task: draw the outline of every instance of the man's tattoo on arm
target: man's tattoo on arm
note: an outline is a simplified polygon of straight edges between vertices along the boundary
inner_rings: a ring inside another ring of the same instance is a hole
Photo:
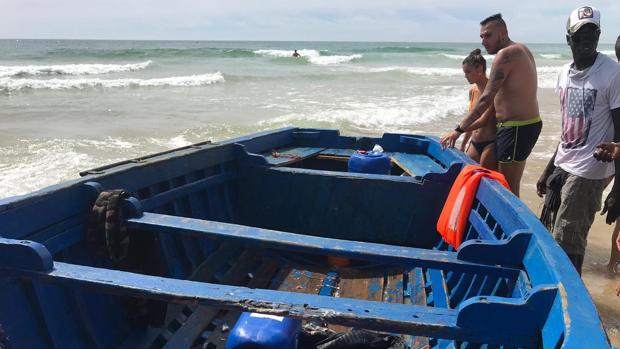
[[[492,73],[493,76],[491,80],[494,81],[499,81],[504,79],[505,78],[505,74],[503,70],[501,68],[499,69],[498,69]]]

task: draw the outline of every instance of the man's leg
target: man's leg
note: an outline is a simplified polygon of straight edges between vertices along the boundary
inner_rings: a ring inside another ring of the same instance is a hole
[[[522,161],[518,162],[514,161],[512,162],[499,162],[499,172],[504,175],[514,195],[518,197],[520,196],[520,184],[523,173],[526,165],[526,161]]]
[[[553,230],[554,238],[563,249],[568,256],[577,271],[580,275],[586,248],[588,232],[594,220],[595,212],[601,209],[601,200],[602,192],[606,184],[606,180],[592,180],[572,175],[569,175],[561,191],[561,203],[557,213],[556,219]]]

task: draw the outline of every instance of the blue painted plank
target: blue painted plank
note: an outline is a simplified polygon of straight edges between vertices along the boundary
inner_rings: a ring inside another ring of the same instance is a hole
[[[184,304],[197,304],[231,310],[257,312],[310,320],[318,320],[348,326],[354,326],[374,330],[476,342],[497,343],[511,343],[524,346],[532,346],[538,344],[538,322],[524,323],[519,319],[512,320],[510,312],[514,311],[521,315],[530,314],[534,306],[544,303],[547,299],[545,295],[535,297],[533,302],[513,301],[495,297],[487,300],[470,300],[458,310],[445,309],[321,296],[260,289],[250,289],[242,287],[186,281],[68,264],[57,262],[50,273],[24,272],[23,276],[47,282],[58,283],[66,287],[90,287],[100,291]],[[491,323],[484,317],[477,318],[476,313],[493,314]],[[498,322],[496,316],[502,316],[503,321]],[[547,315],[539,313],[541,317]]]
[[[427,269],[427,279],[430,283],[431,290],[431,298],[434,308],[449,308],[449,302],[447,286],[445,280],[444,275],[442,270],[432,269]]]
[[[308,158],[316,155],[323,151],[325,148],[297,147],[287,147],[273,150],[263,154],[269,164],[277,166],[285,166]]]
[[[326,156],[337,157],[348,158],[357,150],[353,149],[345,149],[329,148],[320,152],[320,156]]]
[[[29,281],[24,281],[11,277],[0,277],[0,322],[9,337],[12,348],[54,348],[53,343],[45,325],[45,321]]]
[[[58,192],[53,195],[49,194],[43,195],[35,195],[21,202],[12,203],[0,206],[0,236],[5,238],[20,239],[33,234],[39,230],[44,229],[52,225],[63,221],[70,217],[80,214],[86,214],[91,208],[96,199],[97,194],[92,192],[90,188],[84,187],[78,185]]]
[[[396,164],[412,177],[419,176],[421,177],[431,172],[440,173],[447,171],[442,166],[424,154],[411,154],[396,152],[387,153]]]
[[[415,268],[408,273],[409,279],[409,290],[410,295],[408,304],[411,304],[419,306],[426,306],[427,297],[425,288],[426,282],[424,279],[424,274],[422,268]],[[429,339],[422,336],[411,336],[407,335],[406,339],[411,349],[425,349],[429,348]]]
[[[202,179],[167,190],[140,201],[144,210],[148,211],[158,207],[162,206],[182,197],[186,197],[194,192],[204,190],[208,188],[220,185],[236,179],[238,176],[231,173],[225,173],[212,176]]]
[[[378,262],[401,266],[407,268],[420,267],[453,269],[467,272],[494,275],[517,278],[519,273],[518,269],[507,268],[490,265],[480,264],[457,260],[455,253],[389,245],[376,244],[309,236],[218,222],[193,219],[149,213],[145,213],[141,218],[127,219],[127,228],[166,234],[174,235],[186,234],[199,237],[206,237],[224,239],[246,243],[256,246],[285,248],[290,251],[308,252],[323,255],[333,255]]]

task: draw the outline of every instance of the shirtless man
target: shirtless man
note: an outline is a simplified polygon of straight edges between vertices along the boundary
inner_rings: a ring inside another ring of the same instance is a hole
[[[519,197],[520,189],[520,183],[527,159],[539,136],[542,126],[537,99],[537,75],[535,62],[533,56],[527,47],[520,43],[515,43],[509,38],[506,25],[500,13],[484,19],[481,23],[480,35],[483,45],[489,54],[496,54],[492,66],[489,80],[475,108],[457,125],[455,129],[442,137],[440,142],[444,146],[452,147],[463,132],[471,131],[471,125],[493,104],[496,111],[497,126],[496,149],[499,170],[506,178],[514,194]]]

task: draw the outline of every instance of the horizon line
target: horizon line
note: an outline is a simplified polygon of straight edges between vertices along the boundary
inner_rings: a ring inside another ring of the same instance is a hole
[[[147,41],[160,42],[165,41],[188,42],[284,42],[307,43],[390,43],[405,43],[428,44],[432,43],[449,44],[480,44],[480,42],[456,41],[396,41],[382,40],[378,41],[366,40],[275,40],[253,39],[249,40],[245,39],[120,39],[108,38],[104,39],[98,38],[95,39],[91,38],[10,38],[0,37],[0,40],[8,41],[47,40],[51,41],[55,40],[72,41]],[[523,42],[527,44],[565,44],[564,40],[557,42]],[[599,43],[602,44],[616,44],[614,43]]]

